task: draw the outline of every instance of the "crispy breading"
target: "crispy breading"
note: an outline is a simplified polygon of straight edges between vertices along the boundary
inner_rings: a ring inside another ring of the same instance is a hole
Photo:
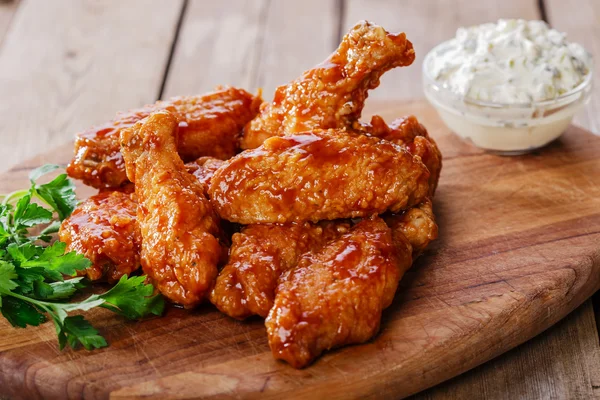
[[[137,204],[129,194],[117,191],[107,191],[93,196],[80,203],[70,216],[62,222],[59,232],[59,239],[67,244],[66,251],[73,251],[82,254],[90,260],[92,264],[84,273],[90,280],[106,280],[112,283],[116,282],[124,275],[129,275],[140,267],[139,253],[141,236],[136,220]]]
[[[362,220],[348,232],[330,243],[319,252],[304,254],[296,267],[284,272],[280,278],[274,304],[265,322],[270,347],[275,358],[284,360],[296,368],[305,367],[323,352],[335,347],[367,341],[375,335],[379,329],[382,311],[391,304],[399,281],[404,272],[411,265],[410,244],[404,239],[404,248],[392,239],[392,232],[380,217]]]
[[[176,117],[179,124],[178,137],[178,153],[187,162],[202,156],[209,156],[221,159],[231,158],[238,150],[239,136],[243,126],[257,114],[261,99],[243,90],[229,87],[230,88],[219,88],[215,91],[204,95],[177,97],[123,113],[119,113],[114,120],[102,125],[95,126],[77,135],[75,145],[75,156],[67,168],[67,173],[73,178],[82,180],[85,184],[98,188],[116,188],[128,182],[119,145],[119,136],[121,131],[132,126],[137,122],[160,110],[168,110]]]
[[[411,245],[413,250],[413,259],[422,253],[431,241],[435,240],[438,236],[438,229],[432,207],[432,203],[430,199],[426,199],[418,205],[400,214],[394,214],[385,217],[385,221],[392,230],[393,233],[400,233],[407,238]]]
[[[372,118],[370,123],[354,123],[353,130],[376,137],[393,142],[405,148],[412,154],[421,157],[422,162],[426,165],[430,173],[429,185],[430,189],[429,195],[433,196],[437,187],[442,166],[442,155],[436,143],[430,136],[424,126],[420,124],[416,117],[411,115],[406,117],[395,119],[389,126],[381,117],[375,114]]]
[[[143,121],[138,122],[131,128],[123,130],[121,134],[121,149],[125,161],[128,178],[134,183],[138,204],[137,216],[142,238],[141,253],[141,263],[144,271],[160,291],[169,299],[186,307],[193,307],[202,301],[210,291],[217,275],[217,268],[223,256],[223,249],[219,240],[221,233],[218,217],[204,194],[203,185],[187,171],[177,151],[176,143],[178,119],[166,110],[153,114]]]
[[[306,72],[299,78],[289,84],[277,88],[272,103],[262,103],[259,116],[250,122],[244,129],[241,144],[242,149],[250,149],[258,147],[269,137],[320,129],[338,128],[343,129],[350,126],[359,119],[369,90],[377,87],[382,74],[391,69],[400,66],[408,66],[414,61],[415,55],[411,42],[407,40],[404,33],[390,34],[381,27],[362,20],[344,36],[337,50],[322,63]]]
[[[208,188],[214,174],[220,167],[224,165],[225,161],[212,157],[201,157],[196,160],[185,164],[187,171],[195,176],[198,180],[205,188],[205,194],[207,194]]]
[[[329,241],[348,231],[350,223],[325,221],[318,224],[305,223],[250,225],[233,235],[228,263],[220,273],[210,297],[211,302],[222,312],[234,318],[243,319],[252,315],[266,317],[273,304],[278,278],[283,272],[295,266],[301,255],[309,251],[318,251]]]
[[[419,159],[393,143],[364,135],[328,130],[268,139],[260,148],[246,151],[231,159],[214,174],[209,190],[210,197],[216,210],[223,219],[244,224],[263,223],[278,223],[329,220],[370,216],[388,211],[397,212],[419,203],[428,193],[429,172]]]

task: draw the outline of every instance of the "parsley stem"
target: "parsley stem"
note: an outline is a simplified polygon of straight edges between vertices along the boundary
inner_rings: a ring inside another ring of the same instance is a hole
[[[13,199],[17,200],[21,198],[29,193],[29,190],[18,190],[6,195],[2,203],[4,205],[6,205],[10,203]]]

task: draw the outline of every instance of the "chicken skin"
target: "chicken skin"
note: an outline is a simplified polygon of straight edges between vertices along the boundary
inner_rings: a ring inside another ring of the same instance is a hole
[[[377,87],[382,74],[395,67],[411,65],[414,60],[415,54],[411,42],[407,40],[405,34],[390,34],[381,27],[362,20],[344,36],[337,50],[324,62],[312,69],[305,72],[301,77],[287,85],[277,88],[272,103],[262,103],[259,117],[253,120],[245,127],[241,143],[242,149],[251,149],[260,146],[267,138],[317,129],[327,129],[332,128],[343,129],[350,126],[359,119],[369,90]]]
[[[280,279],[274,304],[265,322],[270,347],[275,358],[284,360],[296,368],[305,367],[323,352],[332,348],[355,343],[362,343],[373,337],[379,329],[382,311],[391,304],[401,276],[411,266],[410,244],[404,239],[403,246],[397,240],[402,240],[399,234],[393,241],[391,230],[380,217],[360,221],[349,232],[331,242],[317,253],[308,252],[301,258],[296,267],[284,272]]]
[[[208,188],[214,174],[220,167],[224,165],[225,161],[212,157],[201,157],[196,160],[185,164],[187,171],[195,176],[205,189],[205,194],[207,194]]]
[[[412,248],[412,255],[413,259],[419,256],[425,249],[431,241],[435,240],[438,236],[438,227],[435,221],[435,217],[433,212],[431,199],[426,199],[418,205],[406,211],[401,214],[397,214],[386,216],[385,221],[392,230],[394,234],[397,232],[402,234],[409,242]]]
[[[209,194],[214,207],[221,217],[230,221],[244,224],[265,223],[279,223],[328,220],[369,216],[387,211],[398,212],[419,203],[428,193],[429,172],[419,159],[393,143],[362,135],[329,130],[318,131],[291,136],[270,138],[257,149],[246,151],[231,159],[214,174],[209,190]]]
[[[83,255],[90,260],[92,264],[84,273],[90,280],[105,280],[111,283],[118,281],[123,275],[129,275],[140,267],[139,253],[141,236],[136,220],[137,204],[129,194],[117,191],[107,191],[91,197],[81,203],[68,218],[64,220],[59,231],[59,239],[67,244],[67,251],[74,251]]]
[[[430,190],[429,195],[433,196],[437,187],[442,166],[442,155],[434,140],[429,135],[425,127],[413,116],[409,116],[394,120],[389,126],[380,116],[376,115],[372,117],[370,124],[360,123],[355,123],[353,129],[359,132],[390,141],[403,147],[408,150],[411,154],[419,156],[430,172],[430,177],[429,182]]]
[[[273,304],[278,278],[285,271],[295,266],[301,255],[309,251],[318,251],[329,241],[336,238],[349,230],[350,224],[346,222],[333,222],[325,221],[318,224],[304,223],[294,223],[283,225],[270,224],[266,225],[250,225],[233,235],[228,263],[220,273],[210,297],[211,302],[222,312],[234,318],[243,319],[252,315],[258,315],[265,318]]]
[[[82,180],[85,184],[98,188],[116,188],[128,182],[122,155],[120,154],[119,138],[122,131],[157,111],[168,110],[175,116],[179,124],[178,139],[178,152],[182,159],[187,162],[202,156],[209,156],[221,159],[231,158],[238,150],[239,136],[243,126],[257,114],[261,99],[243,90],[234,88],[219,88],[214,92],[199,96],[178,97],[124,113],[119,113],[115,119],[103,125],[93,127],[77,135],[75,146],[75,156],[67,168],[67,173],[73,178]]]
[[[174,302],[189,308],[201,302],[209,292],[217,275],[217,268],[224,254],[219,238],[221,234],[219,219],[204,194],[202,184],[187,171],[176,147],[178,120],[176,116],[166,111],[156,113],[121,132],[121,149],[125,162],[128,179],[134,182],[138,205],[137,217],[142,237],[141,252],[141,262],[143,270],[163,295]]]

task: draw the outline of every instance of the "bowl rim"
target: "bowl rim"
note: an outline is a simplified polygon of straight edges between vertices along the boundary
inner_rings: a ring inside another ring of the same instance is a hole
[[[590,52],[591,62],[589,66],[589,72],[581,83],[567,92],[561,95],[551,99],[539,101],[535,101],[524,103],[507,103],[484,101],[476,100],[463,95],[458,94],[448,88],[446,84],[439,84],[430,74],[427,67],[429,59],[444,46],[446,46],[456,38],[451,38],[433,47],[425,56],[422,63],[422,72],[424,79],[424,83],[429,85],[437,92],[442,93],[447,93],[455,99],[468,105],[483,107],[502,109],[507,109],[511,108],[518,109],[525,109],[551,106],[558,103],[563,104],[563,101],[573,97],[573,101],[579,97],[574,95],[576,95],[586,91],[591,85],[594,72],[594,60]]]

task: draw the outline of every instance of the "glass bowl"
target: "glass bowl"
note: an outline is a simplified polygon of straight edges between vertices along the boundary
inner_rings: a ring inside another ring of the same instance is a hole
[[[423,62],[423,82],[425,96],[437,111],[443,121],[454,133],[478,147],[497,154],[508,155],[517,155],[526,153],[544,146],[561,136],[571,122],[576,113],[589,101],[592,85],[593,66],[590,67],[590,72],[582,83],[570,91],[550,100],[521,104],[507,104],[487,102],[474,100],[450,91],[443,83],[438,82],[429,74],[428,69],[432,57],[450,43],[444,42],[433,49],[427,54]]]

